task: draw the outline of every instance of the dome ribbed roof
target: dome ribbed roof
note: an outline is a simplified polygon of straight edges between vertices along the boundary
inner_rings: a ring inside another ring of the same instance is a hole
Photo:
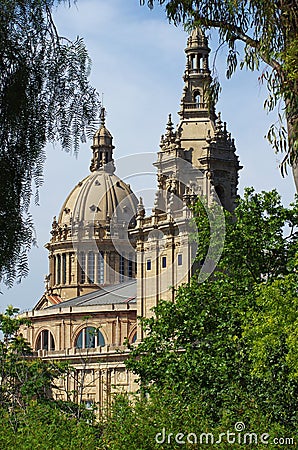
[[[88,176],[76,185],[67,198],[61,209],[58,219],[59,225],[69,225],[71,221],[97,222],[103,225],[116,214],[118,220],[129,222],[135,216],[138,202],[136,197],[131,190],[129,185],[124,182],[113,173],[108,172],[102,168],[93,172]]]

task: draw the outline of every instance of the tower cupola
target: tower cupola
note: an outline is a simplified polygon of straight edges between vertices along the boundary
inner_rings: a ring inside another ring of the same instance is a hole
[[[181,108],[179,114],[182,118],[188,118],[209,116],[211,111],[214,112],[214,107],[209,105],[207,95],[211,81],[211,77],[209,67],[209,56],[210,50],[207,39],[203,32],[200,28],[196,28],[192,32],[188,39],[185,51],[186,55],[186,68],[183,77],[185,84],[181,101]]]
[[[189,37],[187,42],[187,46],[185,50],[187,57],[187,62],[185,76],[204,75],[209,75],[210,73],[208,66],[208,57],[210,52],[210,48],[208,46],[208,42],[206,37],[200,28],[195,28]]]
[[[90,147],[93,151],[93,155],[90,167],[90,171],[93,172],[102,168],[110,173],[114,173],[115,170],[113,156],[113,149],[115,148],[113,145],[113,138],[110,132],[105,125],[105,108],[102,107],[100,117],[101,125],[94,135],[93,140],[93,145]]]

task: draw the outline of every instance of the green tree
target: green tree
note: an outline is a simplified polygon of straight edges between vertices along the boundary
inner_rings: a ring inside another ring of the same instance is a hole
[[[297,419],[296,402],[298,391],[295,362],[297,358],[295,309],[297,301],[297,278],[296,274],[297,242],[297,227],[298,223],[297,202],[288,208],[283,207],[276,191],[258,194],[249,188],[236,208],[234,217],[226,213],[226,240],[222,256],[215,273],[204,282],[199,284],[195,276],[190,284],[181,286],[176,293],[175,303],[160,302],[154,311],[155,316],[141,320],[147,335],[142,343],[133,348],[126,366],[139,376],[141,391],[162,393],[169,388],[181,399],[181,404],[199,402],[202,416],[213,426],[218,426],[228,419],[236,422],[241,419],[247,424],[252,424],[260,416],[272,426],[279,425],[294,429]],[[200,262],[205,257],[210,241],[210,234],[208,226],[208,215],[200,204],[196,208],[199,249],[198,257]],[[276,304],[283,297],[284,317],[279,317],[281,307]],[[271,324],[265,323],[266,317],[272,317]],[[271,337],[267,335],[271,328]]]
[[[289,436],[297,443],[297,434],[286,426],[268,423],[267,418],[258,411],[253,403],[247,405],[247,415],[251,420],[244,422],[246,432],[242,433],[236,433],[235,425],[242,418],[242,414],[238,416],[238,421],[228,416],[223,418],[220,424],[212,424],[204,412],[200,404],[200,400],[198,396],[187,402],[182,396],[172,391],[169,387],[166,391],[152,392],[149,398],[129,399],[129,396],[122,395],[115,398],[112,407],[111,415],[101,422],[102,432],[98,443],[100,449],[125,450],[179,449],[227,449],[231,448],[236,449],[254,448],[248,445],[249,440],[243,441],[245,433],[255,433],[258,440],[257,447],[271,449],[283,449],[285,445],[271,444],[274,437]],[[267,444],[262,446],[260,439],[266,430],[269,437]],[[227,442],[227,430],[231,433],[229,442]],[[238,440],[239,434],[242,442]],[[221,443],[218,442],[221,436]]]
[[[17,316],[18,310],[10,305],[5,312],[0,315],[0,327],[3,337],[0,341],[0,414],[1,420],[0,447],[4,449],[27,448],[59,449],[70,448],[95,449],[101,429],[94,423],[94,412],[86,410],[84,406],[77,405],[71,402],[55,401],[52,395],[52,390],[58,388],[57,379],[68,374],[71,369],[67,362],[47,362],[35,357],[29,345],[20,332],[20,326],[30,326],[30,322],[26,319]]]
[[[260,395],[267,393],[263,403],[270,402],[280,414],[280,421],[286,422],[292,413],[291,420],[295,419],[295,406],[297,399],[298,361],[298,337],[297,333],[298,319],[297,315],[298,299],[298,293],[297,288],[298,284],[297,259],[293,266],[293,273],[283,277],[279,277],[272,282],[260,285],[255,293],[256,297],[255,308],[251,308],[244,329],[245,340],[250,348],[251,374],[258,387],[260,383],[266,387]],[[284,403],[286,398],[289,411],[285,412]]]
[[[4,450],[13,450],[17,448],[24,450],[36,449],[47,450],[51,449],[56,450],[75,450],[79,449],[86,450],[95,450],[100,448],[98,444],[101,432],[100,426],[95,423],[90,424],[86,418],[78,420],[66,412],[64,412],[54,403],[48,403],[32,401],[23,409],[15,412],[15,423],[11,419],[11,415],[4,409],[0,406],[0,418],[1,422],[0,439],[0,447]],[[14,424],[17,423],[17,428]]]
[[[0,88],[0,172],[0,279],[10,286],[16,277],[20,278],[28,273],[27,252],[35,241],[32,219],[29,213],[30,200],[35,189],[35,200],[38,201],[38,189],[42,182],[43,165],[45,158],[44,149],[46,142],[58,140],[65,151],[77,151],[80,140],[84,141],[86,132],[97,113],[99,104],[97,94],[88,81],[91,63],[82,39],[78,39],[73,42],[59,35],[52,18],[52,9],[64,0],[0,0],[0,65],[1,69]]]
[[[282,165],[282,173],[286,167],[286,163],[292,165],[297,191],[298,189],[298,88],[298,29],[297,0],[259,0],[255,1],[247,0],[140,0],[141,5],[147,3],[151,9],[155,3],[165,6],[167,17],[176,24],[183,23],[191,27],[200,26],[204,29],[215,28],[219,30],[220,43],[227,43],[228,48],[227,59],[227,77],[229,78],[237,68],[240,59],[240,68],[246,67],[251,70],[258,70],[262,61],[266,66],[260,76],[260,80],[267,83],[269,94],[265,104],[266,108],[270,111],[276,107],[282,98],[285,105],[285,116],[279,113],[278,123],[271,126],[267,136],[275,151],[284,151],[285,155]]]
[[[51,391],[56,379],[64,374],[68,371],[68,365],[64,363],[58,363],[54,362],[48,363],[43,361],[39,358],[33,358],[33,353],[30,346],[19,331],[21,326],[30,326],[30,322],[24,318],[17,317],[18,309],[11,306],[9,306],[4,314],[0,314],[0,329],[3,334],[3,338],[0,342],[0,404],[8,411],[14,413],[15,409],[24,408],[30,400],[34,399],[41,400],[49,400],[53,397]]]

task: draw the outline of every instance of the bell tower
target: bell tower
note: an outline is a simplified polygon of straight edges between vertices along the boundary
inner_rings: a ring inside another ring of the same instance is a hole
[[[130,234],[136,239],[137,267],[137,288],[138,316],[151,317],[153,308],[162,300],[175,301],[175,289],[181,284],[189,281],[195,269],[194,262],[196,251],[196,244],[193,238],[191,205],[203,195],[209,203],[219,200],[224,208],[231,211],[234,209],[237,192],[238,174],[240,167],[233,139],[227,129],[227,125],[215,111],[215,104],[210,97],[209,93],[212,80],[209,68],[209,49],[207,40],[201,29],[196,28],[189,36],[186,49],[186,66],[183,78],[184,86],[179,113],[180,119],[176,128],[173,123],[171,115],[169,115],[165,133],[161,138],[160,148],[154,165],[157,169],[157,189],[151,217],[145,217],[145,211],[141,202],[138,209],[137,226]],[[143,338],[142,330],[138,328],[138,340]]]
[[[212,79],[211,78],[209,67],[209,56],[210,50],[207,39],[200,28],[196,28],[191,34],[188,39],[185,51],[186,55],[186,67],[183,78],[185,84],[181,101],[181,107],[179,113],[182,121],[186,120],[205,119],[203,118],[215,119],[214,105],[208,105],[208,93]]]
[[[186,67],[183,78],[185,83],[179,112],[180,120],[178,127],[181,147],[189,153],[188,157],[192,165],[201,171],[203,175],[210,183],[211,190],[215,191],[225,209],[232,211],[234,209],[237,192],[238,172],[241,168],[238,158],[235,153],[236,149],[233,139],[227,129],[227,124],[221,120],[221,113],[216,114],[214,101],[210,95],[211,76],[209,68],[209,55],[210,51],[207,39],[201,29],[197,28],[189,36],[185,50],[186,56]],[[208,197],[212,194],[205,189],[204,194]]]

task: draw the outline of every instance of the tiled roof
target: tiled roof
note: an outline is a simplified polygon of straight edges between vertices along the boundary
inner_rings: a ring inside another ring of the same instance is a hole
[[[106,286],[98,290],[69,300],[63,301],[57,305],[53,305],[45,309],[50,309],[68,307],[72,306],[80,307],[100,305],[121,304],[125,304],[129,303],[134,304],[136,303],[136,280],[126,282],[115,285],[110,286]]]
[[[58,304],[62,302],[62,299],[57,295],[52,294],[50,295],[47,294],[46,296],[49,301],[54,304]]]
[[[51,294],[45,293],[37,303],[34,307],[33,310],[41,310],[47,308],[48,308],[53,305],[57,305],[63,301],[59,295],[55,294]]]

